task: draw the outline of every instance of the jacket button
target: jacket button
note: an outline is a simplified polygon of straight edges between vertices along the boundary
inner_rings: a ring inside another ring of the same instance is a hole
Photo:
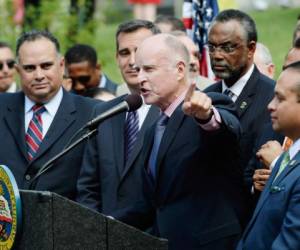
[[[26,176],[25,174],[25,178],[27,181],[31,180],[31,177],[28,173]]]

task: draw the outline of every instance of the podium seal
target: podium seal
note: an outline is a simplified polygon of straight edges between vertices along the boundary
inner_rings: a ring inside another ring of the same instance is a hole
[[[9,168],[3,165],[0,165],[0,250],[12,249],[17,236],[18,231],[21,226],[21,202],[18,188],[14,177]]]

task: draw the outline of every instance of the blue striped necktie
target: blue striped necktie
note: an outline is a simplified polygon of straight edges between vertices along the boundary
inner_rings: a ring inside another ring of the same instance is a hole
[[[137,138],[137,135],[139,131],[139,120],[138,113],[137,111],[127,112],[127,117],[125,125],[125,165],[128,160],[134,146],[134,144]]]
[[[42,141],[43,137],[43,125],[41,117],[42,113],[46,110],[44,106],[43,105],[35,104],[32,109],[33,113],[33,116],[29,124],[27,132],[25,137],[27,148],[28,159],[31,161],[33,159],[37,152]]]
[[[161,114],[156,124],[155,129],[154,140],[152,149],[150,155],[148,165],[148,170],[154,181],[156,178],[156,171],[157,165],[156,167],[158,153],[159,151],[160,144],[166,127],[169,117],[163,113],[164,114]]]

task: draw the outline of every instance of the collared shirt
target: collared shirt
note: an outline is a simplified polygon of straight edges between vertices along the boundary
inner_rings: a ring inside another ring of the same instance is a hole
[[[43,105],[45,106],[46,111],[42,113],[41,117],[43,124],[43,137],[45,136],[56,114],[62,100],[63,96],[63,91],[61,87],[58,92],[56,94],[50,101]],[[26,96],[25,97],[25,105],[24,103],[25,111],[25,133],[28,129],[28,127],[33,115],[32,107],[36,104]]]
[[[243,76],[235,83],[229,88],[226,85],[223,79],[222,82],[222,93],[227,89],[229,89],[234,95],[232,98],[232,99],[234,102],[236,101],[238,97],[241,93],[247,82],[250,78],[254,70],[254,64],[252,64],[252,65],[244,76]]]
[[[200,124],[198,123],[204,130],[209,131],[217,130],[220,126],[221,122],[221,118],[219,113],[213,106],[213,113],[214,113],[210,121],[205,124]],[[187,90],[186,90],[173,101],[167,108],[164,112],[168,117],[171,117],[175,110],[184,100]]]
[[[295,156],[300,150],[300,139],[297,139],[291,146],[288,150],[290,160],[291,158],[292,160]],[[276,163],[281,155],[278,156],[278,157],[274,159],[270,166],[271,171],[272,170],[276,164]]]
[[[17,85],[14,81],[6,91],[6,93],[15,93],[17,90]]]
[[[101,88],[105,88],[106,87],[106,83],[107,79],[105,75],[103,73],[100,78],[100,81],[98,87]]]

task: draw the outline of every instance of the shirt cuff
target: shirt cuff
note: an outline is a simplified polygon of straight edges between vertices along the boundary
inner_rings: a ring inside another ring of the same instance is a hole
[[[207,123],[203,124],[202,124],[198,122],[198,123],[200,127],[207,131],[214,131],[220,128],[221,122],[222,122],[221,117],[218,111],[215,107],[212,107],[213,114],[211,118]]]

